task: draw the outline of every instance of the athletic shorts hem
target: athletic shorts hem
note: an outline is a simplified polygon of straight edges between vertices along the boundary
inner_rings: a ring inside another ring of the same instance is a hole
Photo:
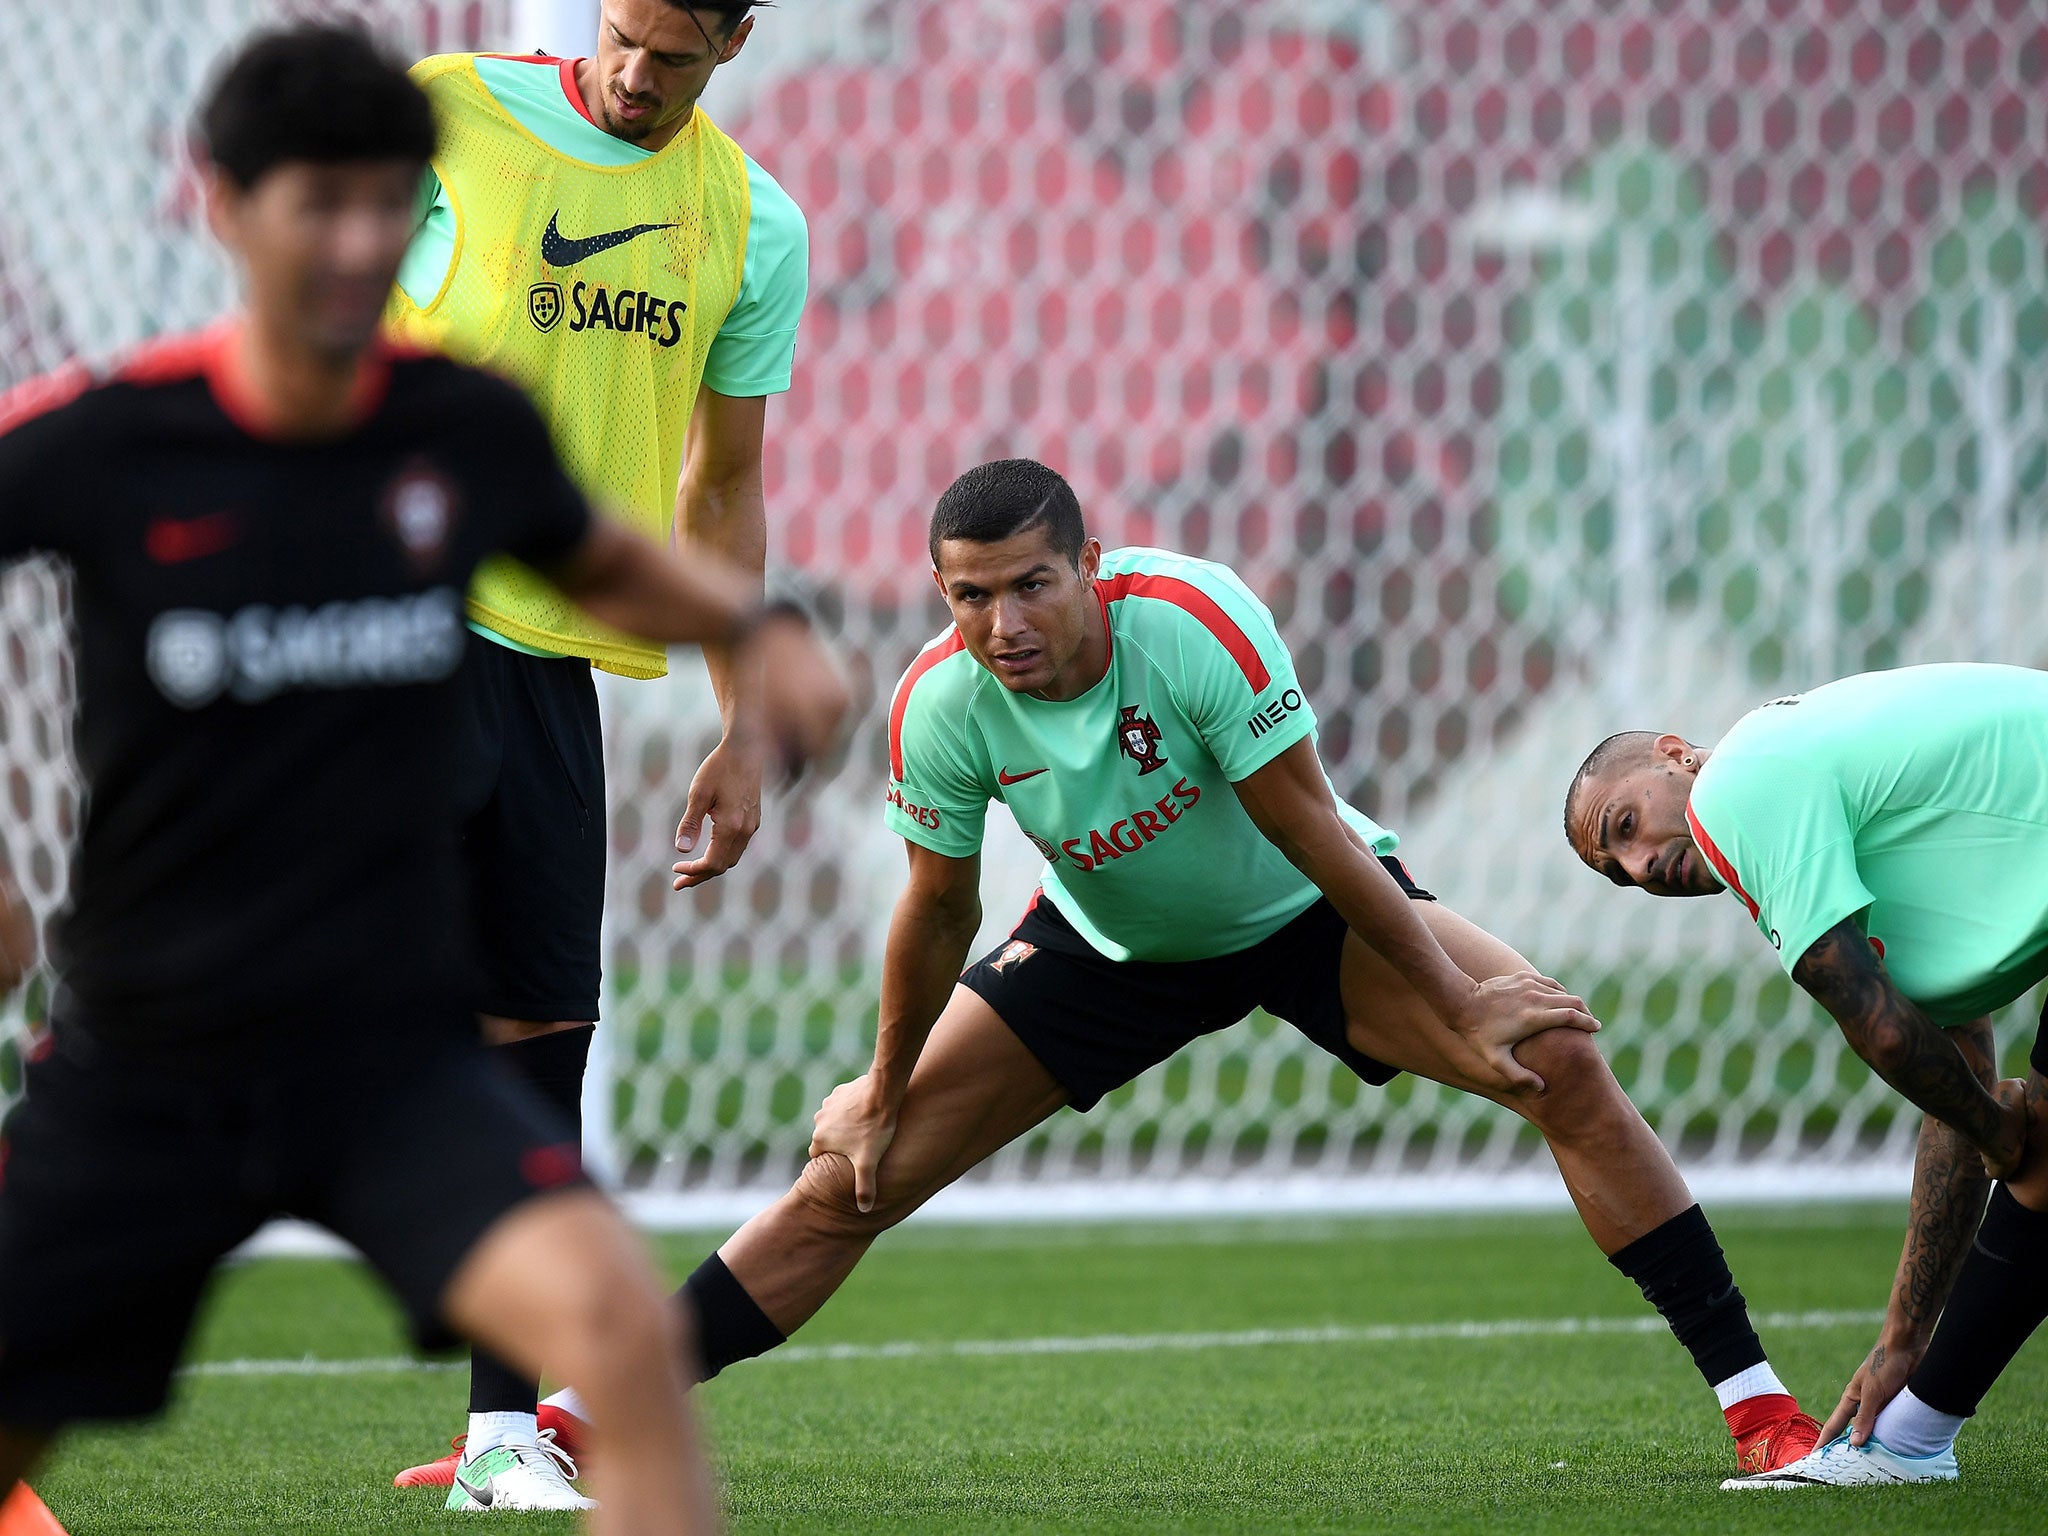
[[[1068,1105],[1081,1113],[1199,1037],[1228,1027],[1260,1008],[1289,1023],[1371,1086],[1384,1086],[1401,1070],[1351,1047],[1341,995],[1341,952],[1349,927],[1327,900],[1321,897],[1263,941],[1234,954],[1180,962],[1114,961],[1095,951],[1051,902],[1040,895],[1007,941],[966,969],[959,982],[982,998],[1066,1092]],[[1433,901],[1397,860],[1383,855],[1381,861],[1411,899]]]

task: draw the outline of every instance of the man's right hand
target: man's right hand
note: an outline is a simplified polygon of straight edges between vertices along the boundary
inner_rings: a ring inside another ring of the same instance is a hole
[[[1449,1023],[1476,1052],[1499,1088],[1515,1093],[1544,1092],[1544,1079],[1517,1061],[1513,1047],[1532,1036],[1552,1028],[1563,1027],[1593,1032],[1601,1027],[1580,998],[1566,991],[1558,981],[1529,971],[1498,976],[1478,983]]]
[[[752,723],[765,739],[769,758],[793,779],[809,761],[831,749],[850,704],[849,690],[841,670],[805,620],[793,615],[770,615],[746,641],[743,663],[757,708]]]
[[[36,960],[35,925],[32,912],[10,873],[0,868],[0,996],[17,987]]]
[[[872,1087],[872,1075],[866,1074],[833,1090],[814,1117],[814,1131],[809,1150],[810,1158],[832,1153],[845,1156],[853,1166],[856,1206],[863,1213],[871,1211],[876,1203],[878,1166],[895,1135],[898,1108]]]

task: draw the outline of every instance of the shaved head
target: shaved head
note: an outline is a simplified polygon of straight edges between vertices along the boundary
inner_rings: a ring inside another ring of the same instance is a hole
[[[1657,733],[1643,729],[1612,734],[1599,743],[1585,759],[1570,782],[1564,806],[1564,820],[1567,839],[1576,843],[1574,832],[1574,809],[1583,787],[1601,784],[1617,773],[1653,762]]]
[[[1687,817],[1690,791],[1710,752],[1678,735],[1639,730],[1610,734],[1591,751],[1573,777],[1565,800],[1564,827],[1568,843],[1587,866],[1620,886],[1636,886],[1661,896],[1708,896],[1721,886],[1692,840]]]

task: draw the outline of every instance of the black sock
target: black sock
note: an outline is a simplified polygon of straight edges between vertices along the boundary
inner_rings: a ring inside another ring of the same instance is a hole
[[[1907,1383],[1917,1398],[1938,1411],[1967,1417],[1973,1415],[1990,1387],[2048,1313],[2048,1214],[2026,1209],[2000,1183],[1994,1187],[1981,1225],[1938,1322],[1925,1356]]]
[[[700,1380],[710,1380],[732,1363],[762,1354],[786,1341],[786,1335],[776,1327],[715,1252],[694,1271],[677,1295],[694,1315],[701,1370]]]
[[[580,1142],[582,1085],[595,1026],[584,1026],[514,1041],[497,1047],[498,1059],[540,1093],[557,1115],[566,1120]],[[539,1383],[484,1350],[472,1349],[469,1412],[536,1412]]]
[[[1610,1262],[1637,1285],[1690,1353],[1710,1387],[1766,1361],[1766,1353],[1748,1317],[1745,1299],[1733,1279],[1720,1246],[1700,1207],[1696,1204],[1610,1256]]]

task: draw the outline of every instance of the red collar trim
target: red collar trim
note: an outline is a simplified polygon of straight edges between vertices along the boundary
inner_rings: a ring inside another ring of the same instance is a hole
[[[559,77],[565,96],[576,112],[595,127],[603,128],[591,115],[582,96],[576,80],[576,68],[582,59],[565,59],[560,62]]]
[[[237,318],[225,321],[202,334],[202,367],[212,395],[223,411],[246,435],[265,441],[290,441],[276,429],[274,414],[249,375],[238,344],[247,322]],[[380,337],[361,360],[349,394],[346,433],[357,429],[379,410],[388,391],[393,360],[400,352]]]

